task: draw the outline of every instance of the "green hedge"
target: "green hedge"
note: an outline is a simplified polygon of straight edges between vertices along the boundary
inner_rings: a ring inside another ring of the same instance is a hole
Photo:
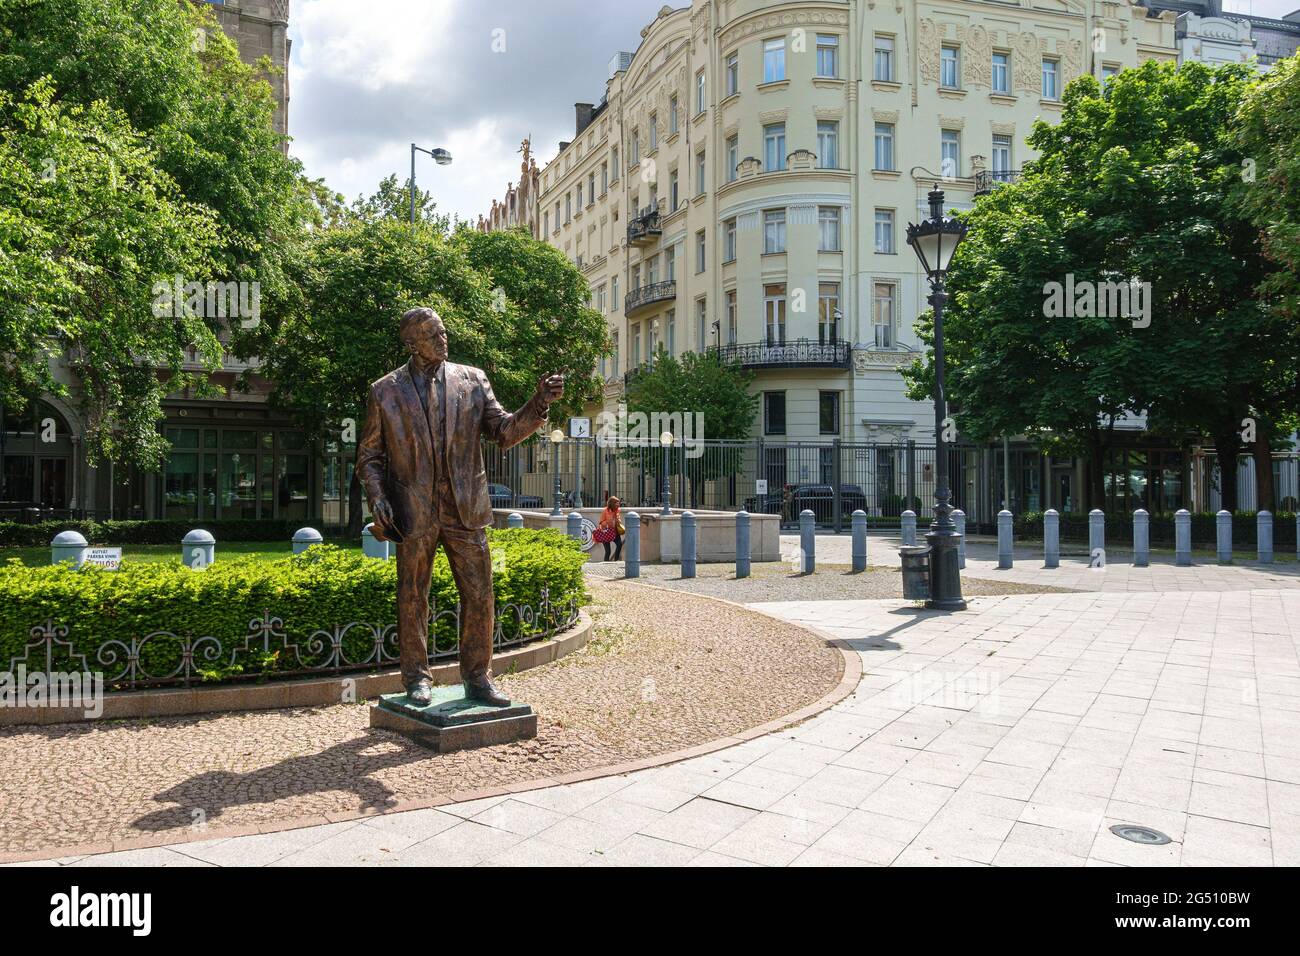
[[[1274,548],[1278,551],[1293,550],[1296,543],[1296,515],[1292,512],[1276,512],[1273,517]],[[1235,548],[1252,549],[1256,546],[1256,514],[1252,512],[1235,512],[1233,516],[1233,544]],[[1089,518],[1087,513],[1066,513],[1060,515],[1060,540],[1087,543],[1089,536]],[[1154,513],[1149,517],[1150,543],[1154,546],[1174,547],[1174,513]],[[1192,544],[1213,547],[1217,541],[1216,515],[1212,513],[1193,513],[1191,517]],[[1106,541],[1132,544],[1132,514],[1115,512],[1105,514]],[[1018,539],[1041,540],[1043,535],[1043,513],[1029,512],[1015,517],[1013,524],[1014,536]]]
[[[15,557],[0,566],[0,667],[8,668],[11,657],[21,657],[32,630],[50,620],[68,627],[67,639],[91,668],[111,677],[117,668],[98,664],[96,654],[103,642],[118,640],[125,644],[156,631],[222,639],[222,661],[196,661],[206,680],[301,669],[304,665],[293,652],[274,653],[283,642],[273,637],[270,656],[263,655],[260,637],[248,643],[257,650],[230,664],[231,651],[249,634],[249,623],[267,613],[281,619],[289,641],[304,647],[310,634],[356,621],[386,625],[396,622],[396,562],[367,558],[355,551],[320,544],[299,555],[273,561],[220,558],[206,570],[194,571],[177,562],[126,562],[116,571],[89,566],[74,570],[70,565],[28,567]],[[550,529],[489,530],[493,554],[495,598],[499,606],[510,603],[539,606],[544,586],[553,605],[586,600],[582,569],[585,557],[574,540]],[[181,661],[180,640],[154,637],[141,652],[142,666],[157,678]],[[436,610],[451,610],[459,599],[445,553],[440,550],[434,564],[430,599]],[[374,641],[370,629],[354,628],[344,640],[345,653],[354,662],[365,658]],[[436,622],[436,647],[444,651],[454,646],[455,622],[443,617]],[[511,640],[541,628],[521,624],[516,614],[501,615],[504,636]],[[327,647],[305,660],[308,667],[324,664],[329,656]]]
[[[178,547],[187,532],[197,528],[210,531],[218,542],[249,542],[276,541],[288,543],[296,530],[312,524],[311,519],[234,519],[214,521],[197,521],[193,519],[161,519],[157,520],[57,520],[26,524],[0,520],[0,546],[33,547],[48,546],[52,538],[61,531],[77,530],[93,545],[173,544]]]

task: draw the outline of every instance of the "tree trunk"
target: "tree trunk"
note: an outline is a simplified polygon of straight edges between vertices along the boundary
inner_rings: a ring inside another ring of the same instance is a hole
[[[351,539],[359,539],[363,526],[363,499],[361,482],[355,468],[349,485],[347,535]]]
[[[1220,493],[1221,499],[1220,508],[1233,513],[1238,508],[1237,458],[1241,448],[1241,439],[1239,431],[1231,430],[1215,436],[1214,440],[1220,477]]]
[[[1266,430],[1261,428],[1257,435],[1252,449],[1255,466],[1256,510],[1265,510],[1274,511],[1276,506],[1271,444]]]

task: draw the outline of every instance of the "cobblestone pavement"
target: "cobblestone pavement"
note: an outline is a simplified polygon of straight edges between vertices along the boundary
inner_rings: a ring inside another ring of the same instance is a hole
[[[387,807],[644,759],[729,737],[811,705],[837,687],[844,670],[844,654],[805,629],[745,609],[632,584],[592,582],[596,634],[585,649],[547,665],[501,679],[509,694],[532,704],[539,714],[539,737],[519,744],[437,756],[393,733],[368,730],[368,706],[355,705],[0,730],[0,853],[160,836],[187,839],[195,823],[228,828]],[[273,836],[271,845],[293,846],[304,834]],[[397,848],[378,840],[372,852]]]
[[[754,607],[837,636],[862,655],[864,675],[854,694],[802,725],[669,766],[412,813],[317,828],[66,861],[84,865],[146,862],[182,865],[229,862],[425,865],[465,864],[692,865],[1300,865],[1300,589],[1287,566],[1042,570],[1026,563],[1005,575],[1025,580],[1077,581],[1087,592],[974,597],[969,611],[946,616],[893,601],[782,601]],[[1123,824],[1153,827],[1172,838],[1165,846],[1130,843],[1109,829]],[[972,541],[967,574],[992,574],[991,563]]]

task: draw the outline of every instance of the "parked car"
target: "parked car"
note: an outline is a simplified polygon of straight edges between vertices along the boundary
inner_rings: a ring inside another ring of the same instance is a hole
[[[534,509],[543,507],[543,502],[540,497],[531,495],[522,495],[515,496],[511,488],[502,484],[490,483],[488,487],[490,501],[493,508],[519,508]]]
[[[834,489],[832,485],[807,483],[794,486],[791,519],[796,520],[801,511],[807,509],[813,511],[818,524],[830,524],[834,517]],[[753,513],[783,514],[784,492],[782,488],[763,495],[752,496],[745,501],[746,509]],[[841,499],[840,510],[842,521],[847,522],[849,516],[856,509],[867,510],[866,497],[861,486],[854,484],[841,485]]]

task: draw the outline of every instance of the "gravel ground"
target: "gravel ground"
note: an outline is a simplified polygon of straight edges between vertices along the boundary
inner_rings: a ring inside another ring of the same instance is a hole
[[[733,564],[697,564],[697,578],[682,579],[678,564],[642,564],[640,577],[647,583],[722,598],[740,603],[753,603],[771,601],[903,599],[901,571],[895,568],[870,567],[864,572],[851,572],[851,565],[819,564],[812,575],[797,574],[786,561],[751,564],[752,573],[748,578],[735,579]],[[978,596],[1071,591],[1066,588],[973,578],[962,575],[963,596]],[[584,567],[588,581],[623,580],[623,562],[588,562]]]
[[[0,730],[0,851],[24,852],[174,832],[178,840],[196,838],[194,825],[241,826],[324,813],[391,807],[397,802],[574,772],[683,749],[760,725],[815,701],[835,687],[843,672],[843,655],[809,632],[750,611],[625,583],[591,580],[596,631],[587,648],[547,666],[501,678],[510,695],[533,705],[540,717],[536,740],[439,756],[386,731],[369,731],[365,704]]]

